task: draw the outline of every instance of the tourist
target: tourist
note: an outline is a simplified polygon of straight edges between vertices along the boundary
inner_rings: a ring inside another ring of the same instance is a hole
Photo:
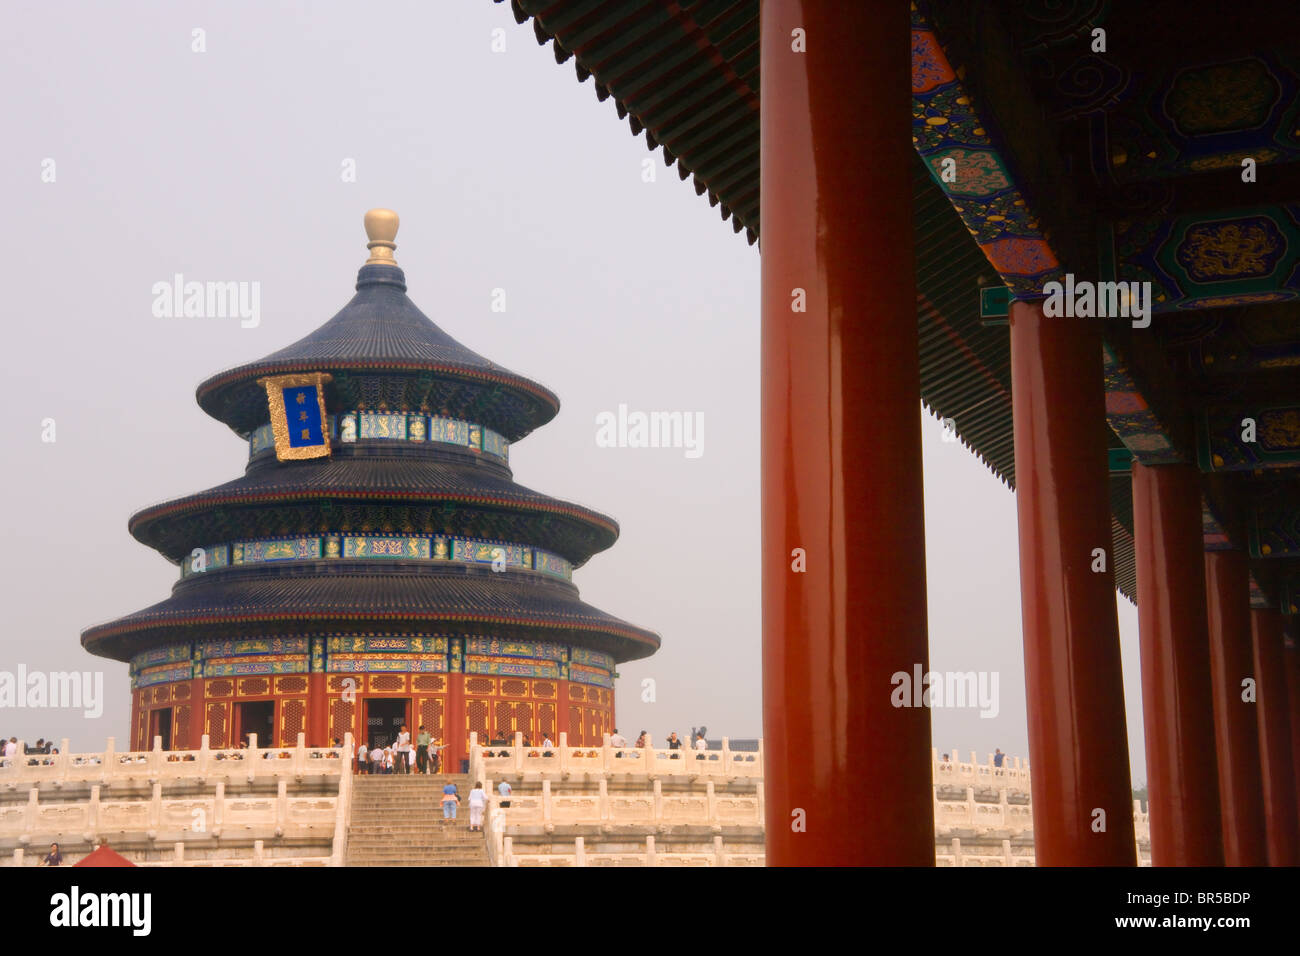
[[[509,783],[502,779],[498,786],[498,791],[500,799],[498,805],[503,808],[507,808],[511,806],[510,798],[512,793],[512,789]]]
[[[674,731],[670,735],[668,739],[668,749],[675,751],[680,750],[682,746],[682,742]],[[679,754],[673,753],[671,755],[671,759],[679,759]]]
[[[1000,749],[996,749],[993,757],[994,767],[1003,767],[1003,761],[1005,756]]]
[[[370,752],[370,760],[369,773],[374,775],[383,773],[383,763],[384,753],[377,745]]]
[[[428,750],[431,740],[431,736],[425,729],[424,725],[419,725],[419,731],[417,739],[416,752],[417,773],[425,775],[428,771]]]
[[[363,740],[358,747],[356,758],[357,772],[360,774],[369,774],[368,762],[369,752],[366,744]]]
[[[441,752],[443,746],[439,738],[435,738],[429,745],[429,755],[431,774],[438,774],[441,769]]]
[[[457,817],[457,809],[460,802],[455,783],[448,782],[443,789],[443,795],[441,799],[444,820],[449,819],[454,821]]]
[[[63,859],[57,843],[52,843],[50,853],[46,855],[38,865],[41,866],[57,866],[63,864]]]
[[[635,744],[636,749],[640,749],[651,747],[650,737],[644,729],[640,733]]]
[[[477,782],[469,795],[470,822],[469,831],[482,831],[483,816],[487,801],[486,793],[481,782]]]
[[[552,749],[555,746],[549,735],[550,734],[544,734],[544,739],[542,743],[543,752],[542,757],[550,757],[554,755]]]
[[[703,733],[697,733],[694,748],[697,752],[696,759],[706,759],[702,752],[708,749]]]
[[[942,762],[950,762],[950,756],[947,752],[942,755]]]
[[[17,751],[17,741],[16,737],[11,737],[4,747],[4,757],[11,757],[15,755]]]
[[[626,748],[627,744],[626,740],[619,732],[617,728],[614,728],[613,733],[610,738],[610,746],[616,749],[615,758],[621,758],[623,754],[620,748]]]
[[[404,723],[397,738],[394,757],[395,772],[404,774],[409,773],[409,762],[408,755],[411,745],[411,737],[407,727]]]

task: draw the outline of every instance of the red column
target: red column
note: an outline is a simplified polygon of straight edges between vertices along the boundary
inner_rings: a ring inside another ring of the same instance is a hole
[[[204,733],[205,715],[204,681],[201,677],[189,680],[190,694],[189,700],[190,708],[189,741],[177,743],[177,747],[194,750],[199,750],[202,745],[202,737]]]
[[[1101,342],[1097,326],[1087,320],[1045,317],[1038,303],[1014,302],[1010,314],[1011,361],[1020,567],[1035,848],[1038,865],[1129,866],[1137,865],[1113,570]],[[1105,550],[1104,570],[1094,571],[1096,548]],[[1105,810],[1105,831],[1098,831],[1098,811]]]
[[[919,373],[911,216],[911,173],[909,7],[903,0],[865,4],[765,0],[761,6],[762,402],[763,662],[767,862],[771,865],[853,864],[934,865],[929,713],[922,707],[892,707],[892,675],[928,665],[920,434]],[[795,49],[794,30],[806,37],[807,53]]]
[[[1133,463],[1132,488],[1140,650],[1153,866],[1220,866],[1224,864],[1210,667],[1199,472],[1192,466],[1179,464],[1149,466]]]
[[[465,674],[453,672],[447,675],[448,692],[445,725],[443,760],[441,768],[443,773],[459,773],[462,759],[467,756],[467,743],[468,737],[464,690]]]
[[[1218,551],[1205,554],[1205,565],[1212,690],[1225,863],[1230,866],[1260,866],[1268,864],[1260,769],[1259,740],[1254,699],[1243,700],[1243,681],[1255,674],[1250,626],[1248,565],[1245,553],[1238,551]]]
[[[1290,721],[1283,653],[1281,615],[1272,610],[1252,610],[1252,623],[1263,793],[1269,864],[1273,866],[1290,866],[1300,864],[1300,840],[1297,831],[1296,790],[1290,738]]]
[[[1292,763],[1295,779],[1298,825],[1300,829],[1300,651],[1294,641],[1284,646],[1284,664],[1287,679],[1292,755]]]
[[[325,747],[330,744],[327,684],[326,680],[327,676],[324,672],[309,673],[307,747]]]

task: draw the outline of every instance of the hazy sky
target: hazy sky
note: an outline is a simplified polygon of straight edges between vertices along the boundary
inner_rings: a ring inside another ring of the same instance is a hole
[[[646,144],[604,103],[499,3],[463,0],[433,3],[10,4],[0,78],[8,94],[0,186],[9,226],[3,233],[6,420],[3,670],[103,670],[106,702],[97,721],[71,710],[0,710],[0,733],[73,738],[73,749],[100,749],[107,734],[126,742],[130,700],[126,666],[85,655],[77,641],[81,629],[165,599],[177,571],[126,533],[127,517],[146,505],[220,484],[243,472],[248,446],[194,403],[194,387],[212,373],[268,354],[317,328],[347,302],[365,253],[361,217],[372,206],[394,207],[402,217],[396,254],[415,304],[464,345],[551,388],[562,399],[559,417],[511,449],[511,464],[521,485],[606,512],[622,524],[621,540],[574,575],[585,601],[663,635],[655,657],[621,666],[617,706],[621,729],[663,735],[705,723],[713,736],[756,737],[761,730],[759,567],[759,254],[655,154],[656,181],[643,181]],[[923,427],[932,669],[998,672],[1000,715],[935,709],[934,742],[941,748],[1027,755],[1014,497],[961,445],[941,443],[939,424],[926,415]],[[179,272],[188,280],[260,282],[261,324],[242,329],[238,319],[155,319],[150,288]],[[595,416],[619,408],[704,413],[704,455],[689,460],[682,450],[597,448]],[[1134,783],[1144,780],[1135,611],[1119,598]],[[641,678],[656,678],[657,702],[640,702]],[[506,312],[489,310],[496,288],[506,291]],[[56,442],[40,440],[46,418],[56,420]],[[492,53],[493,31],[504,30],[505,52]]]

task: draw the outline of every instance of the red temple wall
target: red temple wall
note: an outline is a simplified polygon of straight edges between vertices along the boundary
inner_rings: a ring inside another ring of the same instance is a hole
[[[478,732],[480,740],[499,739],[521,731],[534,744],[565,731],[572,746],[598,746],[614,726],[614,690],[562,680],[469,674],[381,673],[326,674],[324,695],[314,693],[308,675],[276,675],[212,678],[153,685],[133,692],[130,749],[149,750],[157,713],[171,707],[171,749],[198,749],[205,732],[213,749],[238,746],[237,704],[265,701],[273,702],[273,739],[258,741],[259,746],[294,746],[299,732],[306,733],[308,746],[324,746],[350,732],[356,742],[364,737],[365,701],[380,699],[408,699],[407,722],[413,733],[420,724],[449,745],[444,754],[454,768],[468,755],[469,733]],[[314,739],[313,728],[325,727],[324,739]],[[313,721],[313,708],[323,708],[324,714]]]

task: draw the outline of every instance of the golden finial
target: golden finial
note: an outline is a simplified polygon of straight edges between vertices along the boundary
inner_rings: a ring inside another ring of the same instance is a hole
[[[366,246],[372,255],[366,260],[365,265],[380,265],[397,266],[393,253],[395,246],[395,237],[399,227],[399,218],[396,212],[389,209],[378,208],[367,211],[364,218],[364,225],[369,241]]]

